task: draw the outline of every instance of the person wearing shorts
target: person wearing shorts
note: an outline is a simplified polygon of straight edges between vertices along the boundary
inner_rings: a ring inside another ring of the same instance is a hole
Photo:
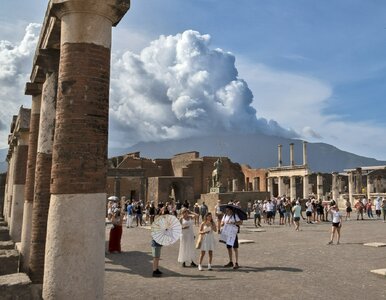
[[[152,240],[151,242],[153,261],[153,272],[152,276],[155,277],[161,277],[162,273],[159,269],[159,262],[161,254],[161,249],[162,245],[158,244],[156,241]]]
[[[297,231],[299,231],[300,221],[299,223],[300,219],[301,216],[304,221],[304,218],[302,214],[302,208],[299,201],[296,201],[296,203],[294,207],[292,209],[294,221],[295,229]]]
[[[333,241],[336,233],[337,237],[337,244],[341,243],[340,242],[340,235],[342,224],[342,214],[341,214],[337,205],[333,205],[335,206],[331,206],[328,211],[331,212],[332,216],[332,224],[331,237],[329,243],[328,241],[328,245],[334,244],[333,243]]]
[[[229,259],[229,263],[223,266],[226,267],[233,267],[233,269],[237,269],[239,268],[238,261],[238,251],[239,245],[238,241],[238,237],[236,234],[236,238],[234,242],[233,246],[227,245],[226,246],[228,253]],[[223,226],[226,224],[231,224],[235,226],[239,226],[242,225],[242,222],[238,215],[231,210],[233,209],[227,208],[221,222],[221,226]],[[235,254],[235,263],[233,263],[232,252],[232,247]]]

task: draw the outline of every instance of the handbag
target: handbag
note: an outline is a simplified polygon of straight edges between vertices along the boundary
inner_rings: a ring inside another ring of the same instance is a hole
[[[197,239],[196,242],[196,246],[195,244],[196,249],[200,249],[202,244],[202,240],[203,238],[202,234],[199,234]]]

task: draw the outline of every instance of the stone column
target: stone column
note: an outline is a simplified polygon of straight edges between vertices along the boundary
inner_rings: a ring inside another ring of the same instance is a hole
[[[29,133],[24,131],[19,133],[17,144],[15,148],[14,182],[12,196],[11,216],[9,224],[10,231],[10,235],[12,239],[15,243],[21,241],[21,236],[23,217],[25,190],[26,175],[28,152],[28,139]]]
[[[114,181],[114,195],[118,197],[119,199],[121,198],[120,187],[120,178],[119,176],[115,176]],[[139,194],[140,192],[139,198],[142,199],[142,179],[141,177],[140,184],[140,189]]]
[[[21,243],[21,262],[20,267],[24,272],[28,272],[31,237],[32,217],[33,201],[34,195],[35,173],[37,149],[39,129],[40,112],[41,102],[41,94],[42,86],[39,84],[27,83],[25,94],[33,96],[32,97],[30,125],[28,155],[26,177],[24,210],[23,215],[23,221]]]
[[[280,143],[278,146],[278,167],[282,167],[282,146]]]
[[[278,196],[283,196],[285,192],[284,190],[285,188],[283,180],[284,178],[280,176],[278,178]]]
[[[273,179],[274,178],[270,177],[268,178],[267,179],[267,190],[270,194],[270,199],[274,198],[273,197]]]
[[[237,192],[238,190],[238,181],[237,179],[233,179],[232,182],[232,190],[233,192]]]
[[[231,192],[232,190],[232,181],[229,177],[227,180],[227,192]]]
[[[338,204],[339,196],[339,191],[338,178],[338,174],[337,172],[333,172],[332,175],[332,197]]]
[[[374,178],[371,177],[373,176],[367,175],[367,198],[370,199],[370,194],[373,193],[374,187]]]
[[[305,167],[308,163],[307,148],[307,142],[305,141],[303,141],[303,165],[305,165]]]
[[[349,193],[349,200],[352,205],[354,203],[354,199],[353,194],[355,193],[354,186],[354,178],[353,173],[352,171],[348,173],[348,183],[349,187],[348,185]]]
[[[318,173],[317,176],[317,199],[319,200],[323,200],[324,191],[323,190],[323,177],[321,173]]]
[[[290,143],[290,165],[293,167],[295,165],[294,156],[294,143]]]
[[[8,152],[7,159],[8,164],[7,175],[5,191],[4,200],[4,206],[3,210],[4,220],[8,222],[8,220],[10,216],[10,203],[12,195],[12,190],[11,188],[13,184],[13,177],[12,173],[13,169],[13,157],[11,147],[10,148]]]
[[[291,200],[295,200],[296,198],[296,176],[291,176],[290,179],[290,196]]]
[[[259,193],[260,189],[260,178],[258,177],[254,177],[253,180],[253,191],[258,191]]]
[[[58,73],[52,71],[46,74],[46,79],[43,87],[39,131],[35,176],[35,191],[33,205],[32,224],[31,245],[29,267],[29,274],[33,283],[39,284],[43,283],[44,266],[45,258],[45,250],[47,230],[47,225],[48,213],[50,202],[50,187],[52,160],[52,152],[55,124],[56,108],[56,95],[57,89]],[[58,57],[54,54],[51,58],[52,64],[58,63]]]
[[[361,168],[357,168],[356,171],[356,179],[355,192],[358,194],[362,194],[362,170]]]
[[[304,175],[306,176],[303,176],[303,199],[308,199],[309,195],[309,179],[308,175]]]
[[[130,0],[85,0],[81,1],[69,0],[58,0],[53,3],[52,11],[61,21],[61,43],[57,106],[51,178],[51,196],[47,228],[46,251],[43,288],[43,299],[103,299],[105,243],[105,226],[104,222],[106,194],[108,125],[110,65],[111,27],[117,24],[129,8]]]

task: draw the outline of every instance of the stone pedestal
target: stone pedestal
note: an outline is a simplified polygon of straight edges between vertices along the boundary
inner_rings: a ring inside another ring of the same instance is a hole
[[[210,193],[224,193],[226,192],[226,188],[222,186],[220,187],[211,187],[210,189]]]

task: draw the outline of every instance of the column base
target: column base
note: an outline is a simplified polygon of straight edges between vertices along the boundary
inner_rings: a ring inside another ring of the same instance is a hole
[[[24,202],[23,223],[22,229],[21,244],[21,263],[20,267],[23,272],[27,272],[28,271],[29,263],[30,249],[31,239],[32,217],[33,206],[33,202],[27,201]]]
[[[97,194],[74,194],[52,195],[51,196],[47,228],[47,235],[45,257],[45,264],[43,286],[43,299],[103,299],[105,243],[105,217],[106,193],[99,193]]]

